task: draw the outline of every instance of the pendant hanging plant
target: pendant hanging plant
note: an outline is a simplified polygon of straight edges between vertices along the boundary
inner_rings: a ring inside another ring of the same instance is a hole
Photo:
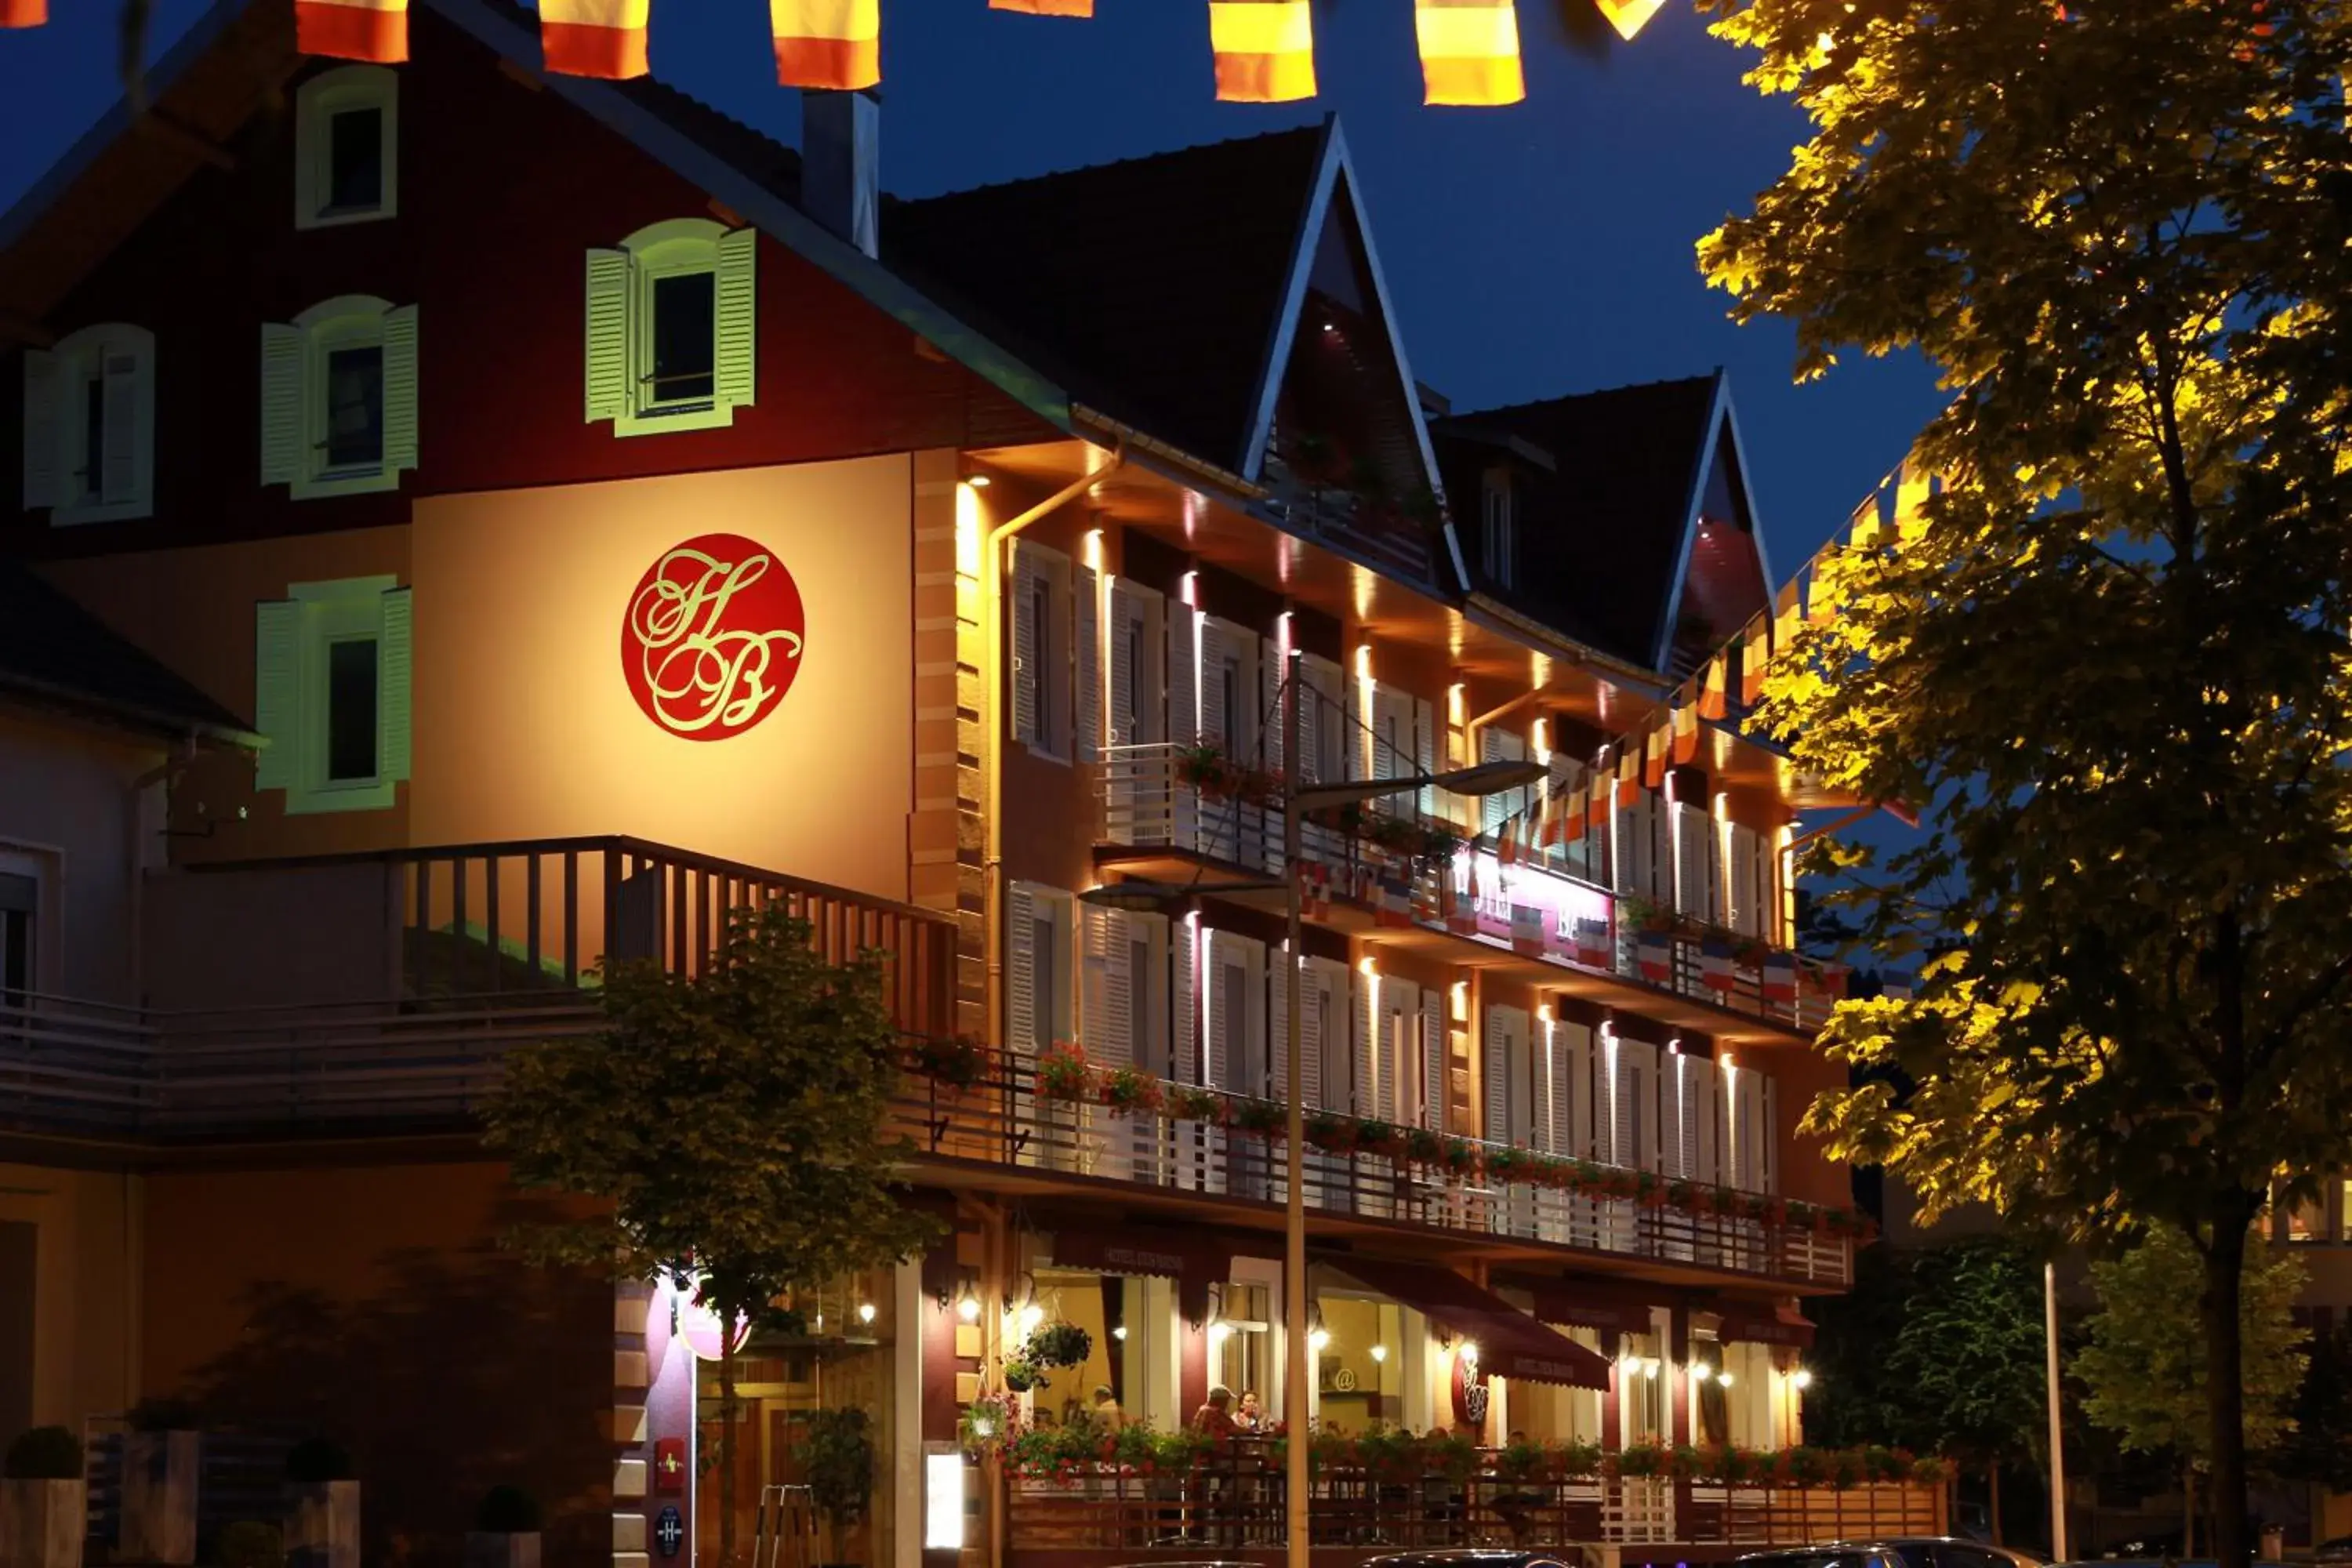
[[[1088,1331],[1066,1321],[1041,1325],[1029,1334],[1018,1360],[1034,1367],[1042,1369],[1082,1367],[1092,1353],[1093,1342]]]

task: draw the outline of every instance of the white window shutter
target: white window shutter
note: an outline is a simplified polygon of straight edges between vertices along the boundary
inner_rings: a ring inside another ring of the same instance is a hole
[[[1036,929],[1037,902],[1028,887],[1016,883],[1010,887],[1006,895],[1005,965],[1007,1013],[1005,1040],[1008,1050],[1017,1052],[1031,1049],[1037,1037],[1038,1006],[1034,944]]]
[[[1672,1069],[1662,1087],[1673,1134],[1664,1151],[1664,1170],[1669,1176],[1696,1180],[1701,1139],[1696,1121],[1698,1107],[1694,1083],[1696,1070],[1706,1065],[1696,1058],[1677,1055],[1667,1058]]]
[[[1302,783],[1333,782],[1345,775],[1344,766],[1335,772],[1328,763],[1338,758],[1336,752],[1343,715],[1339,696],[1341,676],[1336,667],[1310,654],[1300,659],[1303,742],[1297,770]]]
[[[1233,1042],[1227,1025],[1233,988],[1239,974],[1238,958],[1224,933],[1212,930],[1205,933],[1207,983],[1205,1003],[1204,1034],[1207,1084],[1221,1090],[1233,1091]]]
[[[727,233],[719,238],[715,289],[716,399],[723,407],[751,406],[756,399],[756,312],[757,230],[746,226]]]
[[[1685,804],[1669,806],[1670,836],[1674,858],[1674,905],[1680,912],[1704,921],[1709,915],[1707,841],[1713,828],[1706,812]]]
[[[1172,1077],[1181,1083],[1197,1084],[1201,1081],[1196,1042],[1197,993],[1197,929],[1194,921],[1181,918],[1171,921],[1170,948],[1171,971],[1169,987],[1171,999]]]
[[[102,383],[102,452],[91,456],[100,463],[100,496],[103,503],[113,504],[133,500],[140,491],[142,360],[136,353],[102,352],[100,369]]]
[[[1119,911],[1082,906],[1078,911],[1082,926],[1081,962],[1081,1014],[1084,1047],[1090,1059],[1113,1067],[1128,1065],[1134,1059],[1129,1037],[1131,991],[1127,969],[1130,961],[1125,915]]]
[[[419,458],[419,424],[418,308],[412,304],[386,311],[383,318],[383,460],[387,472],[415,469]]]
[[[292,600],[272,600],[257,604],[255,724],[270,743],[257,754],[255,787],[262,790],[292,788],[299,782],[303,741],[300,709],[299,649],[302,605]]]
[[[1093,568],[1081,564],[1074,572],[1075,648],[1076,688],[1075,732],[1078,761],[1090,763],[1098,760],[1102,740],[1104,707],[1100,626],[1101,622],[1098,575]]]
[[[1445,1110],[1449,1096],[1448,1071],[1448,1030],[1444,993],[1434,988],[1423,992],[1421,1009],[1422,1080],[1419,1098],[1420,1125],[1425,1130],[1441,1132],[1445,1131]]]
[[[1304,1107],[1317,1109],[1326,1105],[1324,1080],[1325,1050],[1324,1021],[1327,1016],[1344,1019],[1344,1003],[1335,1003],[1334,977],[1310,961],[1301,961],[1300,993],[1302,1006],[1299,1029],[1301,1100]]]
[[[1589,1159],[1592,1143],[1591,1076],[1591,1034],[1587,1026],[1560,1022],[1552,1028],[1553,1073],[1550,1089],[1554,1153]]]
[[[1512,1142],[1510,1107],[1510,1009],[1498,1005],[1490,1005],[1486,1011],[1481,1056],[1484,1110],[1483,1137],[1492,1143]]]
[[[1143,700],[1139,687],[1142,673],[1135,668],[1142,616],[1140,605],[1134,599],[1122,579],[1111,578],[1109,590],[1108,686],[1105,702],[1106,719],[1103,739],[1110,746],[1138,744],[1141,735],[1140,715],[1137,710]]]
[[[1286,944],[1272,948],[1273,961],[1269,966],[1265,1012],[1267,1023],[1265,1055],[1271,1098],[1280,1102],[1286,1100],[1288,1081],[1288,972],[1296,962]],[[1302,975],[1301,985],[1302,1015],[1307,1010],[1307,980]]]
[[[1479,798],[1479,828],[1482,835],[1496,833],[1509,814],[1505,795],[1494,794]],[[1478,763],[1489,764],[1507,760],[1506,743],[1510,738],[1496,727],[1488,726],[1479,730]]]
[[[1435,773],[1439,745],[1434,706],[1430,700],[1415,699],[1413,704],[1414,751],[1412,761],[1415,769],[1424,776]],[[1433,818],[1440,816],[1444,810],[1438,790],[1432,784],[1419,792],[1419,808],[1423,815]]]
[[[1723,1173],[1718,1112],[1719,1070],[1711,1060],[1692,1058],[1689,1086],[1690,1102],[1689,1114],[1696,1147],[1688,1173],[1693,1180],[1710,1184],[1720,1183]]]
[[[1758,1190],[1776,1194],[1780,1189],[1775,1131],[1777,1125],[1777,1092],[1775,1080],[1757,1074],[1759,1083],[1757,1127],[1757,1149],[1759,1171]]]
[[[1727,869],[1729,925],[1740,934],[1753,936],[1761,935],[1756,885],[1756,835],[1754,830],[1735,823],[1730,829],[1732,850]]]
[[[1280,645],[1272,639],[1262,639],[1259,652],[1258,710],[1263,718],[1264,752],[1267,768],[1278,772],[1284,768],[1290,737],[1291,695],[1283,689],[1288,669]]]
[[[23,355],[23,476],[22,504],[26,509],[52,507],[59,503],[62,438],[61,407],[65,368],[55,355],[45,351],[27,349]]]
[[[382,734],[381,775],[387,780],[405,780],[411,776],[413,662],[412,589],[403,588],[385,592],[382,598],[382,628],[379,645],[379,679]]]
[[[1229,626],[1213,617],[1203,617],[1201,627],[1199,708],[1202,742],[1218,745],[1227,756],[1240,760],[1243,743],[1239,716],[1227,710],[1227,671],[1238,662],[1237,651]]]
[[[1168,646],[1168,740],[1176,746],[1192,746],[1199,742],[1197,643],[1199,616],[1197,610],[1178,601],[1168,605],[1167,642]]]
[[[590,249],[586,254],[584,417],[587,424],[621,417],[634,412],[633,388],[629,373],[632,258],[627,251],[614,249]]]
[[[1353,1057],[1353,1079],[1348,1094],[1348,1107],[1357,1116],[1370,1116],[1377,1113],[1376,1079],[1374,1059],[1379,1021],[1372,1009],[1372,993],[1377,984],[1376,978],[1351,973],[1354,1047]]]
[[[262,485],[292,484],[307,473],[306,364],[306,335],[299,329],[286,324],[264,323],[260,331],[260,472]]]
[[[1034,550],[1017,540],[1013,542],[1013,564],[1007,613],[1013,627],[1011,680],[1013,723],[1013,739],[1027,745],[1040,743],[1045,656],[1035,608],[1042,580]]]

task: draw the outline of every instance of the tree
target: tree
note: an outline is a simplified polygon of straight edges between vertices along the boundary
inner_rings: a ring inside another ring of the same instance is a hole
[[[1759,89],[1793,94],[1813,127],[1787,173],[1701,245],[1702,264],[1743,321],[1774,314],[1795,324],[1801,376],[1827,374],[1843,353],[1922,353],[1954,396],[1912,452],[1892,529],[1868,528],[1820,562],[1806,622],[1777,654],[1760,721],[1831,787],[1921,809],[1922,833],[1889,854],[1823,841],[1808,868],[1842,873],[1864,940],[1891,958],[1929,952],[1917,997],[1843,1004],[1826,1039],[1850,1067],[1906,1078],[1907,1099],[1879,1079],[1817,1100],[1807,1122],[1842,1158],[1890,1164],[1936,1209],[1983,1200],[2020,1225],[2111,1247],[2146,1223],[2189,1241],[2200,1265],[2213,1478],[2222,1497],[2243,1494],[2239,1301],[2252,1222],[2274,1194],[2292,1203],[2352,1159],[2352,791],[2347,530],[2345,247],[2352,224],[2340,90],[2352,26],[2338,0],[1701,0],[1722,35],[1758,52]],[[2242,1510],[2221,1508],[2219,1554],[2245,1559]]]
[[[2137,1246],[2091,1268],[2102,1309],[2088,1321],[2089,1342],[2074,1359],[2073,1372],[2085,1387],[2084,1410],[2090,1420],[2116,1433],[2126,1447],[2145,1454],[2171,1449],[2183,1463],[2183,1554],[2193,1551],[2194,1475],[2209,1467],[2213,1445],[2206,1405],[2207,1353],[2200,1300],[2182,1285],[2200,1272],[2200,1258],[2189,1241],[2170,1228],[2157,1228]],[[2306,1274],[2295,1256],[2258,1244],[2249,1251],[2240,1300],[2243,1440],[2248,1448],[2263,1448],[2294,1430],[2291,1406],[2305,1376],[2304,1333],[2291,1315]],[[2231,1495],[2216,1491],[2216,1510],[2230,1510]]]
[[[2040,1281],[2036,1267],[2020,1245],[2001,1236],[1971,1236],[1916,1251],[1873,1247],[1859,1259],[1854,1290],[1818,1305],[1821,1331],[1812,1358],[1817,1380],[1806,1398],[1808,1436],[1835,1446],[1889,1444],[1943,1453],[1984,1468],[1996,1535],[2000,1531],[1999,1470],[2034,1453],[2043,1437],[2043,1348]]]
[[[2294,1431],[2273,1457],[2280,1474],[2339,1492],[2352,1491],[2352,1321],[2346,1321],[2313,1342],[2305,1372],[2293,1407]]]
[[[611,964],[603,978],[600,1033],[527,1046],[509,1057],[504,1084],[486,1111],[492,1144],[508,1152],[518,1185],[597,1199],[604,1210],[592,1219],[520,1233],[515,1241],[541,1262],[614,1269],[624,1278],[664,1280],[714,1310],[721,1324],[720,1369],[720,1564],[733,1563],[736,1532],[731,1436],[737,1416],[734,1361],[744,1333],[790,1293],[909,1258],[936,1234],[935,1224],[902,1203],[908,1191],[889,1172],[908,1145],[885,1138],[883,1124],[897,1070],[898,1036],[886,1005],[881,956],[870,952],[835,966],[813,949],[811,926],[775,905],[731,910],[712,963],[696,978],[667,972],[656,960]]]

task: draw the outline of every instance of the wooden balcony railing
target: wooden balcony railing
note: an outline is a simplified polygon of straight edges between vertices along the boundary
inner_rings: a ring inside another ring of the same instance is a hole
[[[1797,963],[1804,981],[1790,998],[1767,995],[1760,968],[1733,964],[1727,986],[1708,983],[1702,938],[1681,931],[1670,936],[1665,973],[1644,973],[1636,933],[1621,915],[1618,895],[1576,872],[1586,869],[1580,850],[1524,862],[1509,871],[1517,887],[1532,890],[1531,902],[1547,910],[1590,907],[1610,927],[1604,948],[1590,957],[1577,955],[1569,932],[1556,932],[1549,950],[1528,957],[1570,975],[1608,977],[1619,985],[1773,1023],[1795,1034],[1811,1036],[1825,1024],[1832,1004],[1822,979],[1826,967],[1808,959]],[[1121,847],[1164,849],[1258,875],[1278,875],[1284,867],[1282,804],[1208,795],[1183,779],[1180,764],[1183,747],[1153,743],[1105,747],[1100,770],[1104,842]],[[1360,923],[1380,905],[1382,878],[1402,879],[1403,910],[1390,916],[1421,931],[1451,931],[1444,914],[1461,879],[1454,868],[1389,856],[1359,838],[1311,824],[1301,834],[1302,860],[1325,871],[1332,901]],[[1491,949],[1511,949],[1507,911],[1500,930],[1492,920],[1455,936]],[[1481,859],[1491,895],[1495,868],[1486,856]]]
[[[1302,1192],[1308,1210],[1329,1215],[1411,1224],[1456,1235],[1495,1237],[1786,1282],[1841,1286],[1851,1281],[1852,1242],[1806,1226],[1680,1210],[1548,1188],[1485,1185],[1480,1179],[1424,1171],[1392,1156],[1307,1151]],[[1286,1201],[1286,1157],[1281,1145],[1241,1130],[1252,1100],[1217,1094],[1223,1113],[1218,1121],[1170,1121],[1154,1114],[1118,1116],[1108,1107],[1041,1098],[1031,1062],[1016,1058],[1006,1075],[958,1092],[920,1077],[906,1079],[898,1126],[922,1155],[1131,1184],[1176,1194],[1194,1194],[1279,1206]],[[1483,1161],[1502,1146],[1468,1142]]]
[[[1309,1503],[1309,1534],[1315,1547],[1351,1546],[1381,1551],[1494,1548],[1557,1550],[1573,1544],[1798,1545],[1853,1537],[1940,1535],[1945,1528],[1945,1493],[1941,1484],[1914,1481],[1866,1482],[1847,1487],[1676,1481],[1665,1477],[1507,1478],[1495,1472],[1495,1451],[1486,1450],[1475,1475],[1391,1480],[1357,1469],[1324,1469],[1316,1476]],[[1285,1543],[1286,1478],[1270,1444],[1230,1442],[1185,1475],[1140,1475],[1112,1465],[1077,1466],[1052,1475],[1007,1478],[1007,1545],[1018,1552],[1045,1556],[1189,1548],[1202,1555],[1253,1552]]]

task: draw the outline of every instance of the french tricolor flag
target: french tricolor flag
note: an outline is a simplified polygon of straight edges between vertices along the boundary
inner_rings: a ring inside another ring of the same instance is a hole
[[[1610,932],[1608,921],[1601,919],[1580,918],[1574,924],[1575,957],[1578,963],[1591,967],[1606,968],[1610,963]]]
[[[1404,927],[1412,923],[1410,889],[1402,879],[1382,877],[1379,884],[1375,917],[1376,926]]]
[[[1761,971],[1761,990],[1765,1000],[1776,1002],[1793,1002],[1797,994],[1797,965],[1793,953],[1777,951],[1767,954]]]
[[[1729,942],[1710,937],[1702,946],[1700,972],[1703,984],[1713,991],[1728,994],[1735,986],[1733,951]]]
[[[1671,939],[1665,931],[1642,931],[1637,938],[1638,972],[1641,978],[1651,983],[1664,984],[1672,979]]]
[[[1522,956],[1541,957],[1545,951],[1545,911],[1539,908],[1514,903],[1511,907],[1512,950]]]

